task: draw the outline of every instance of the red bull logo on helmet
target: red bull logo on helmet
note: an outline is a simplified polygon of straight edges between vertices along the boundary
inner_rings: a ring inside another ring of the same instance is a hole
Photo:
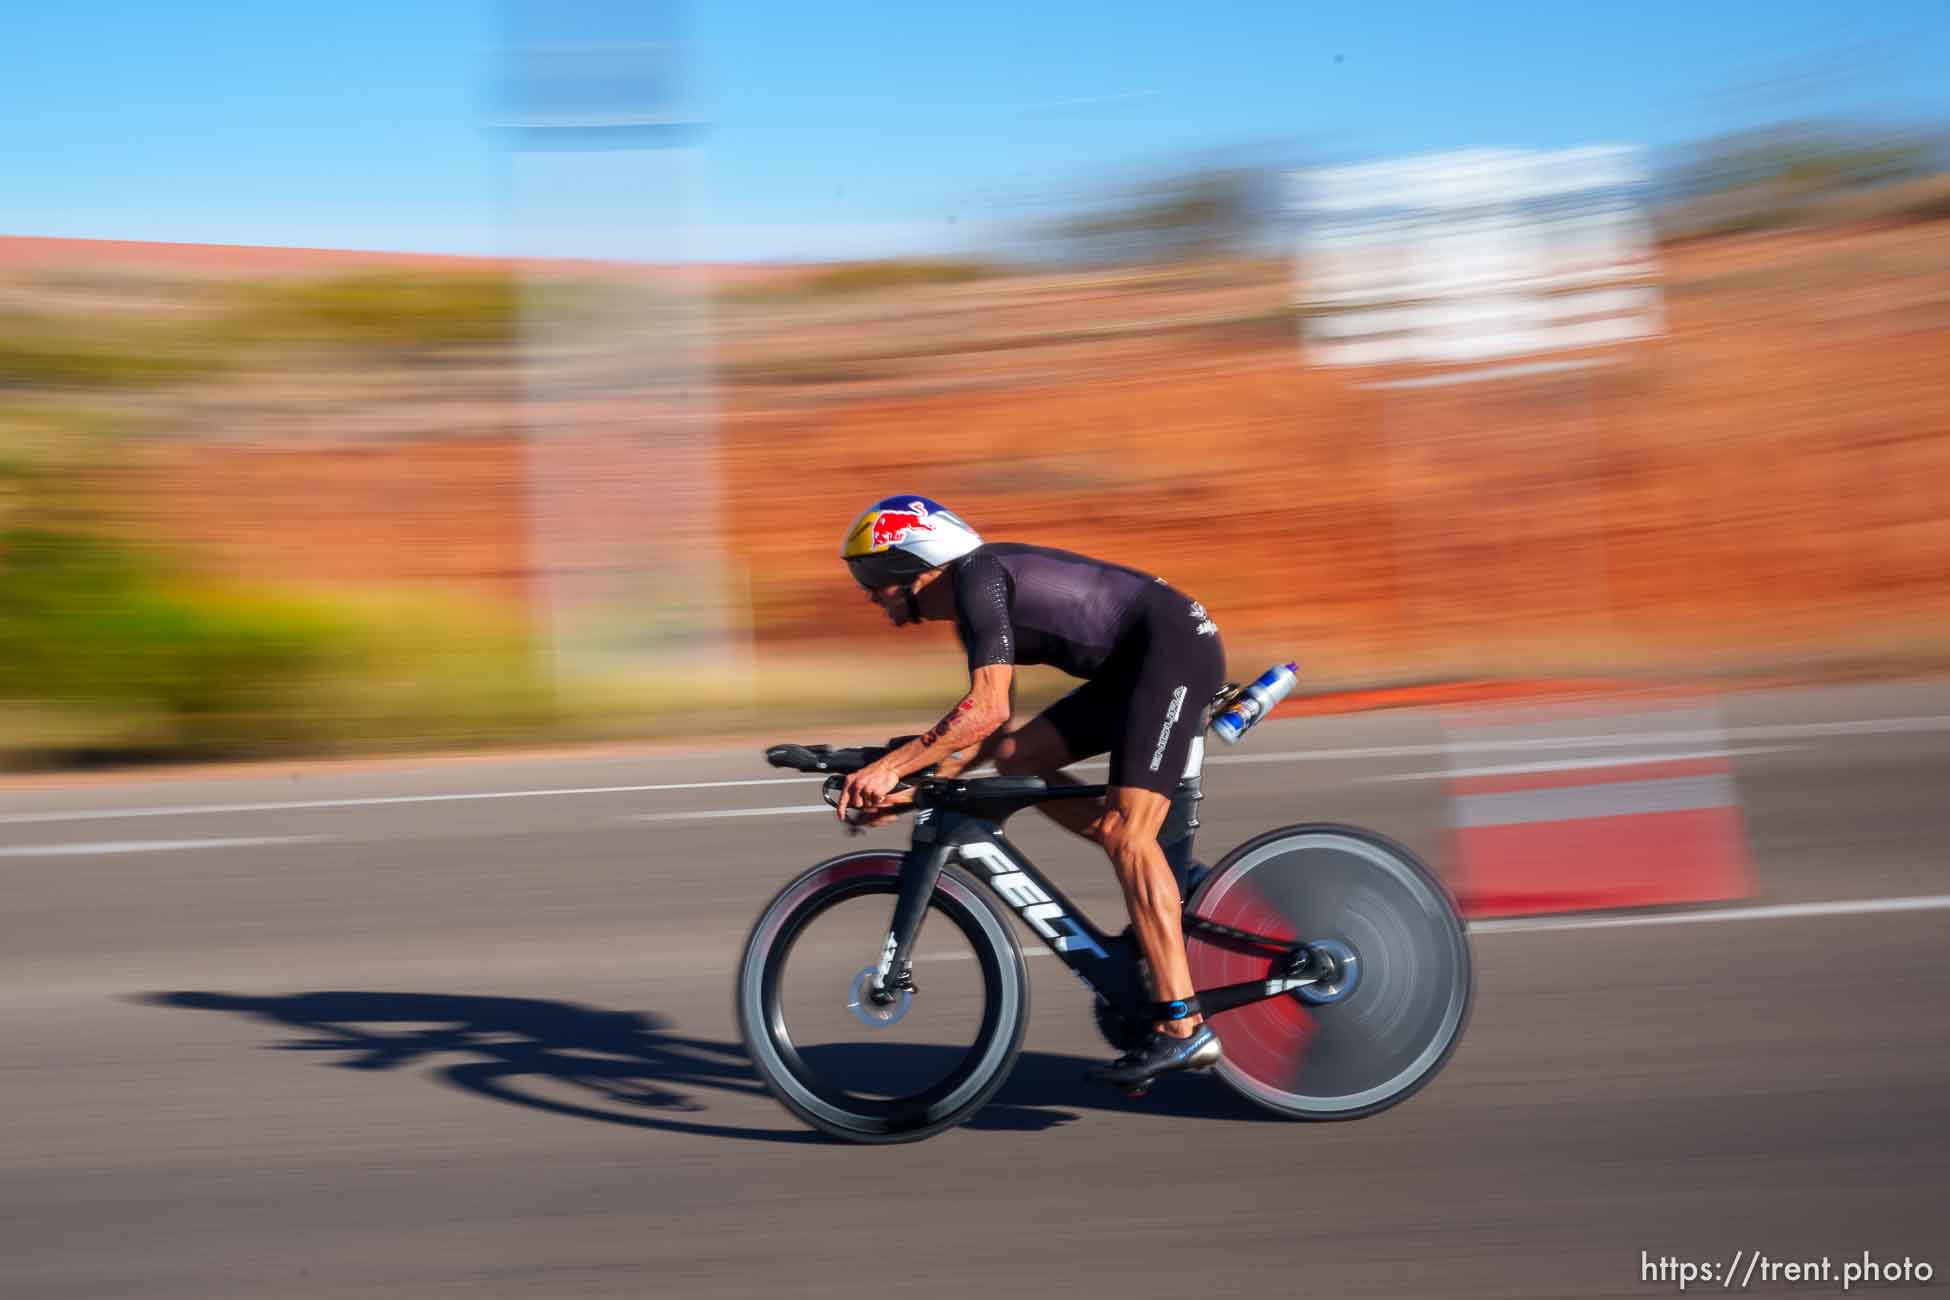
[[[864,510],[853,522],[840,549],[843,557],[853,562],[894,550],[909,552],[929,565],[942,564],[980,545],[982,540],[964,521],[931,498],[902,495],[883,498]]]
[[[873,520],[871,538],[872,550],[879,551],[906,539],[911,532],[933,532],[933,525],[927,522],[930,511],[927,501],[914,500],[906,503],[906,509],[883,509]]]

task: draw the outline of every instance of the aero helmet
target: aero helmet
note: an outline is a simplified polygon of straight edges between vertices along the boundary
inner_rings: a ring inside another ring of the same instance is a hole
[[[845,538],[841,553],[857,582],[869,591],[895,583],[903,583],[970,552],[982,544],[982,538],[960,518],[932,500],[917,496],[893,496],[875,502],[854,521]]]

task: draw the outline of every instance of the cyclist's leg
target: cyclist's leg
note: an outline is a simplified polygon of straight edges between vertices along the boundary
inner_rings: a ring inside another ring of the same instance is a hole
[[[1155,997],[1162,1001],[1189,999],[1194,992],[1179,922],[1178,888],[1156,836],[1169,808],[1169,799],[1158,791],[1112,784],[1107,796],[1107,807],[1098,831],[1123,887],[1140,946],[1147,958]],[[1220,1062],[1223,1048],[1214,1030],[1195,1013],[1155,1024],[1148,1041],[1114,1062],[1088,1070],[1086,1078],[1124,1088],[1128,1095],[1141,1095],[1158,1075],[1177,1070],[1210,1068]]]
[[[1076,689],[1020,729],[1007,735],[993,747],[992,755],[997,771],[1003,775],[1041,775],[1052,784],[1087,784],[1064,769],[1068,764],[1106,751],[1114,730],[1113,700],[1111,691],[1093,680]],[[1094,838],[1090,830],[1105,809],[1103,799],[1077,799],[1037,805],[1038,811],[1077,835]]]
[[[1117,874],[1161,1002],[1188,998],[1194,993],[1180,923],[1182,904],[1177,882],[1157,837],[1188,761],[1191,745],[1205,724],[1205,708],[1224,677],[1225,655],[1215,632],[1204,632],[1178,608],[1182,596],[1159,597],[1144,652],[1130,683],[1111,753],[1109,789],[1105,810],[1093,837],[1102,844]],[[1159,1026],[1180,1037],[1195,1032],[1200,1018],[1193,1016]]]
[[[1137,939],[1151,972],[1154,997],[1160,1002],[1191,998],[1194,991],[1180,923],[1181,901],[1177,883],[1157,837],[1171,803],[1167,796],[1152,790],[1114,785],[1108,792],[1104,810],[1089,832],[1109,857],[1125,899]],[[1160,1023],[1157,1027],[1177,1036],[1189,1036],[1202,1020],[1195,1013],[1180,1020]]]

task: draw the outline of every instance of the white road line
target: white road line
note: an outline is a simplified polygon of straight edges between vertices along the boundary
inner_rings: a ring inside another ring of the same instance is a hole
[[[1950,894],[1882,899],[1846,900],[1744,907],[1730,907],[1647,915],[1592,917],[1547,917],[1469,922],[1467,928],[1470,935],[1583,930],[1611,928],[1848,916],[1950,909]],[[952,953],[937,955],[930,960],[968,959],[972,954]],[[1025,950],[1025,956],[1053,956],[1046,947]]]
[[[1577,737],[1490,741],[1473,741],[1360,748],[1217,755],[1206,758],[1206,766],[1246,765],[1314,761],[1340,761],[1405,757],[1439,757],[1468,752],[1516,752],[1542,750],[1595,749],[1665,744],[1717,744],[1729,738],[1727,733],[1715,731],[1651,733],[1612,733]]]
[[[1205,760],[1208,766],[1340,761],[1406,757],[1442,756],[1462,752],[1489,752],[1687,744],[1720,744],[1731,739],[1769,739],[1950,730],[1950,714],[1920,717],[1656,733],[1611,733],[1577,737],[1467,742],[1211,755]],[[792,784],[821,779],[817,774],[804,776],[619,786],[515,790],[251,803],[0,813],[0,825],[239,813],[315,810],[460,801],[641,793]],[[1108,764],[1100,760],[1072,765],[1082,769],[1104,768]]]
[[[1867,734],[1904,733],[1950,730],[1950,715],[1929,715],[1920,717],[1770,725],[1723,729],[1721,733],[1725,738],[1748,739],[1765,739]]]
[[[1697,777],[1495,795],[1471,795],[1458,801],[1469,825],[1482,818],[1485,825],[1532,820],[1555,820],[1576,816],[1618,815],[1629,811],[1659,811],[1685,808],[1726,806],[1735,801],[1726,776]],[[807,812],[832,812],[829,806],[822,804],[730,809],[712,809],[619,815],[615,820],[627,822],[668,822],[779,815]],[[1537,817],[1522,810],[1534,805],[1548,810]],[[1612,813],[1585,810],[1587,803],[1591,809],[1613,809]],[[1561,806],[1562,812],[1547,811]]]
[[[1734,748],[1648,754],[1622,754],[1605,757],[1408,773],[1361,778],[1357,783],[1385,783],[1564,771],[1720,758],[1746,754],[1788,752],[1808,748],[1804,746],[1752,746]]]
[[[626,815],[616,820],[634,822],[659,822],[814,813],[834,814],[834,809],[824,804],[814,805],[799,805],[727,810],[706,810]]]
[[[1865,734],[1899,733],[1950,730],[1950,716],[1853,723],[1803,724],[1638,733],[1601,733],[1581,736],[1469,741],[1347,749],[1213,755],[1205,759],[1208,766],[1377,758],[1442,756],[1458,753],[1486,753],[1617,748],[1645,745],[1699,744],[1716,746],[1730,740],[1765,740]]]
[[[539,789],[272,802],[78,810],[32,813],[0,814],[0,824],[8,824],[281,811],[292,811],[461,801],[654,792],[795,784],[818,778],[809,776],[601,787]]]
[[[1592,917],[1549,917],[1471,922],[1468,928],[1472,934],[1533,932],[1812,918],[1950,909],[1950,894],[1879,899],[1846,900],[1758,906],[1717,908],[1650,915]]]
[[[310,836],[132,841],[103,841],[82,843],[0,847],[0,857],[38,857],[110,855],[149,852],[194,850],[291,844],[315,842],[328,837]]]
[[[1457,828],[1468,829],[1731,808],[1739,804],[1731,779],[1723,772],[1710,775],[1546,788],[1486,794],[1464,794],[1450,801],[1450,823]]]

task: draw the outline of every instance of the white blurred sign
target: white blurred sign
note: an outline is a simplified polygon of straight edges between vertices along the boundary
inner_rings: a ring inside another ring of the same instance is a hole
[[[687,83],[692,48],[683,38],[683,0],[616,5],[609,0],[509,0],[504,7],[509,42],[499,105],[510,143],[509,232],[518,251],[638,260],[663,266],[522,265],[521,360],[530,555],[539,621],[546,627],[557,681],[615,683],[750,680],[749,601],[740,566],[723,548],[724,488],[718,436],[710,281],[681,271],[702,162]]]
[[[1302,218],[1299,291],[1309,358],[1320,365],[1353,366],[1411,363],[1454,364],[1597,346],[1656,335],[1663,328],[1652,237],[1636,201],[1645,176],[1636,149],[1606,146],[1554,152],[1475,150],[1379,163],[1319,169],[1294,175],[1294,206]]]

